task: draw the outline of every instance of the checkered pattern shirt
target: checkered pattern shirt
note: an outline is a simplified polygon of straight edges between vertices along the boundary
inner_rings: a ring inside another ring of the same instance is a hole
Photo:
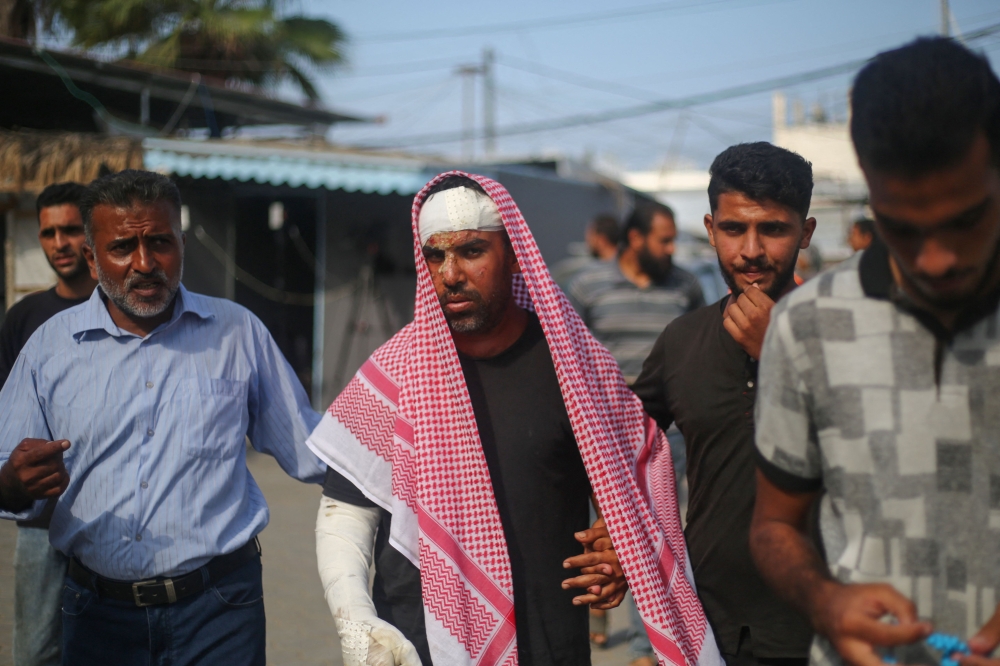
[[[995,612],[1000,578],[1000,342],[996,299],[965,316],[951,336],[925,314],[906,304],[893,285],[885,249],[879,246],[838,266],[790,293],[774,310],[761,361],[756,418],[759,467],[773,483],[789,491],[824,490],[820,522],[830,572],[842,582],[888,582],[914,602],[921,618],[932,621],[937,630],[968,638]],[[815,639],[811,655],[811,664],[841,663],[825,638]],[[935,663],[923,646],[896,649],[899,663]]]

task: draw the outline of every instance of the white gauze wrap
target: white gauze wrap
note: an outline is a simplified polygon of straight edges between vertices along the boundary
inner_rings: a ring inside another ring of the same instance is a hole
[[[419,657],[413,645],[392,625],[378,618],[369,590],[369,571],[372,563],[374,540],[380,513],[378,508],[360,507],[322,496],[316,526],[318,568],[326,599],[334,618],[342,649],[344,666],[422,666]]]
[[[431,236],[438,233],[472,230],[481,231],[499,231],[505,229],[497,206],[491,198],[484,194],[470,188],[461,186],[432,194],[423,204],[418,220],[418,226],[421,245],[424,245]]]

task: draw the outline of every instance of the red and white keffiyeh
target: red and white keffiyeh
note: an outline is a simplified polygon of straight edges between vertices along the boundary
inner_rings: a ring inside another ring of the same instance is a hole
[[[372,355],[330,407],[308,441],[311,450],[392,515],[390,543],[420,569],[427,637],[435,665],[511,666],[517,664],[513,591],[507,547],[462,368],[419,244],[418,217],[429,188],[449,175],[467,176],[480,184],[497,204],[523,274],[514,276],[514,292],[519,304],[537,313],[550,350],[570,421],[587,472],[653,646],[663,664],[718,666],[722,661],[693,584],[677,506],[672,465],[666,439],[626,385],[611,354],[595,340],[552,278],[522,215],[503,185],[484,177],[455,171],[436,176],[414,199],[412,214],[417,280],[414,320]]]

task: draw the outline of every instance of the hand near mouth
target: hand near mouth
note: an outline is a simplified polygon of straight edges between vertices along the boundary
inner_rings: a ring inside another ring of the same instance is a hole
[[[766,330],[769,323],[770,312],[775,303],[769,296],[754,283],[749,287],[737,298],[730,297],[730,301],[725,311],[723,325],[736,342],[755,360],[759,360]]]

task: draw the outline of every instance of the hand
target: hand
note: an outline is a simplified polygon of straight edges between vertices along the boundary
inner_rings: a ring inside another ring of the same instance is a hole
[[[876,646],[887,647],[914,643],[924,639],[933,631],[930,623],[918,621],[914,604],[888,584],[843,584],[827,580],[812,598],[812,620],[817,632],[826,636],[845,661],[855,666],[879,666],[883,663],[875,650]],[[897,623],[891,624],[881,621],[886,614],[894,616]]]
[[[371,629],[367,663],[370,666],[421,666],[420,658],[413,644],[405,638],[397,628],[390,624],[381,620],[370,621]]]
[[[627,589],[627,581],[619,562],[603,518],[599,518],[591,528],[575,534],[575,538],[584,546],[584,554],[566,559],[563,564],[564,568],[580,568],[582,575],[562,581],[562,589],[579,588],[584,589],[588,592],[573,599],[575,605],[590,604],[592,608],[605,610],[617,607],[621,602]]]
[[[979,632],[966,642],[972,654],[962,656],[958,659],[960,666],[1000,666],[1000,660],[989,656],[1000,643],[1000,607],[999,605],[993,615],[979,631]]]
[[[730,298],[730,304],[726,307],[723,323],[724,327],[738,344],[755,360],[759,360],[766,330],[769,324],[770,312],[775,302],[754,283],[735,299]]]
[[[29,507],[32,501],[61,495],[68,488],[69,476],[63,461],[63,452],[71,447],[67,440],[50,441],[30,438],[21,441],[12,451],[9,459],[0,469],[0,504],[10,510],[19,511]]]

